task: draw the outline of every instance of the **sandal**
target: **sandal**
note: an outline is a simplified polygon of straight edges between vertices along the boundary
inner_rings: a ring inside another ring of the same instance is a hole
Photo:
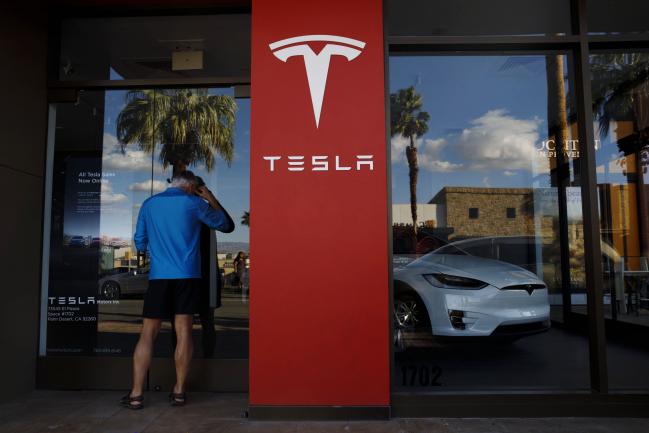
[[[134,410],[138,410],[144,407],[143,399],[144,401],[143,395],[132,397],[130,391],[126,395],[121,398],[119,402],[121,406]]]
[[[169,402],[171,406],[184,406],[186,403],[186,394],[185,392],[179,393],[173,393],[172,391],[169,395]]]

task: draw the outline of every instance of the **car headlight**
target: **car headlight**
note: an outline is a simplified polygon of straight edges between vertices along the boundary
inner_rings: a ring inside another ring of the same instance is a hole
[[[432,285],[436,287],[471,290],[478,290],[487,286],[488,284],[482,281],[470,278],[462,277],[439,273],[432,274],[424,274],[423,277]]]

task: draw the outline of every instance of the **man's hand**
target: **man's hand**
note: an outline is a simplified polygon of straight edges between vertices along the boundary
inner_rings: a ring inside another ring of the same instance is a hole
[[[206,200],[210,205],[210,206],[216,210],[223,210],[216,198],[213,194],[206,186],[196,187],[196,194],[200,197]]]
[[[200,186],[202,187],[196,187],[195,191],[197,195],[206,200],[209,201],[212,199],[216,200],[216,199],[212,192],[205,186]]]

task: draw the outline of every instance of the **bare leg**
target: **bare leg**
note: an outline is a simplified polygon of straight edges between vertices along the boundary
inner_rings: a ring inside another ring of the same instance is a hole
[[[185,384],[193,353],[193,347],[192,328],[193,316],[188,314],[177,314],[174,319],[175,323],[177,342],[175,352],[176,384],[174,387],[174,393],[183,393],[185,390]]]
[[[140,337],[135,349],[133,357],[133,385],[130,395],[133,397],[142,395],[146,375],[149,368],[152,356],[153,345],[161,326],[161,319],[144,318]]]

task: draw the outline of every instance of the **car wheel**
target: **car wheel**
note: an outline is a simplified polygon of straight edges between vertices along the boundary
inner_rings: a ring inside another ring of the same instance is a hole
[[[405,293],[396,296],[394,302],[394,313],[395,329],[408,330],[414,330],[426,326],[425,320],[427,316],[425,308],[421,301],[418,297],[411,294]]]
[[[120,298],[121,289],[119,283],[113,280],[109,280],[104,282],[101,288],[101,294],[100,292],[102,298],[108,300],[115,300]]]
[[[403,351],[411,347],[416,347],[421,346],[421,343],[430,339],[432,335],[430,331],[430,323],[428,314],[425,306],[419,297],[411,293],[400,293],[395,296],[393,310],[394,322],[393,336],[394,338],[394,347],[396,351]]]

